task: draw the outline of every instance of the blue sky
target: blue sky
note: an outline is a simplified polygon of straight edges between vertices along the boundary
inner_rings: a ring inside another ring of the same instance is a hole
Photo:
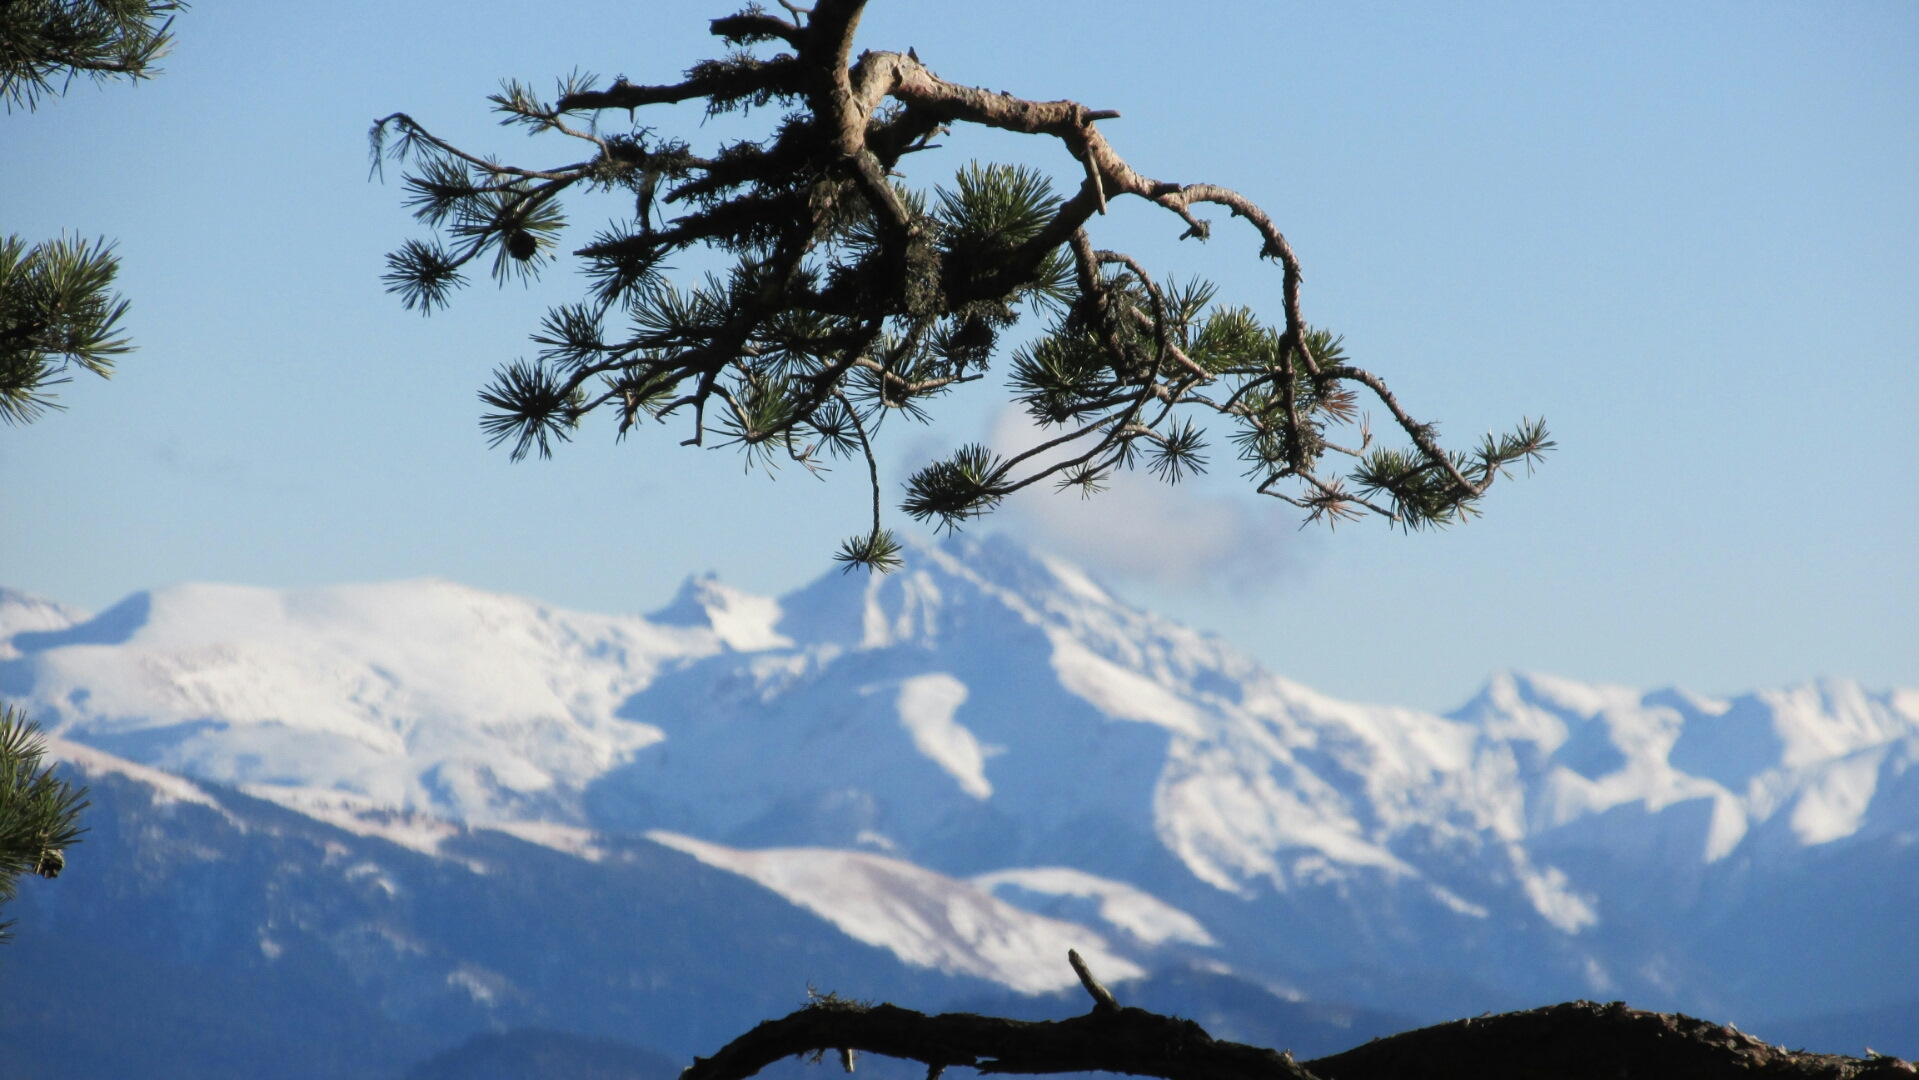
[[[1347,335],[1350,352],[1456,440],[1544,413],[1561,446],[1536,477],[1494,491],[1484,519],[1446,533],[1403,536],[1369,521],[1326,533],[1251,495],[1228,462],[1179,490],[1125,484],[1101,501],[1028,497],[986,524],[1084,562],[1126,598],[1227,636],[1281,673],[1338,695],[1447,709],[1499,667],[1722,694],[1825,674],[1919,686],[1919,485],[1912,466],[1919,383],[1919,9],[1910,4],[1300,4],[876,3],[861,29],[863,47],[915,49],[944,78],[1123,112],[1101,129],[1142,173],[1237,187],[1271,212],[1305,263],[1307,318]],[[433,575],[594,611],[651,610],[691,571],[778,593],[826,571],[837,540],[861,527],[862,477],[748,476],[733,452],[680,449],[677,431],[655,428],[620,445],[595,421],[552,461],[511,464],[481,440],[475,393],[495,365],[522,355],[539,313],[577,289],[564,270],[531,289],[474,287],[432,320],[405,311],[379,284],[383,253],[413,234],[396,184],[368,183],[365,132],[372,118],[400,108],[471,147],[534,161],[566,153],[494,126],[483,99],[503,76],[546,81],[575,68],[659,82],[716,51],[703,29],[727,4],[512,2],[290,5],[197,0],[163,77],[139,87],[82,85],[34,113],[0,117],[0,228],[36,239],[68,230],[117,238],[139,347],[112,382],[79,381],[61,391],[69,411],[0,434],[0,583],[96,608],[134,589],[190,580],[292,585]],[[1224,220],[1209,244],[1180,243],[1170,217],[1122,203],[1095,234],[1167,272],[1211,276],[1227,299],[1275,310],[1278,273]],[[885,452],[888,490],[928,453],[1013,430],[990,386],[942,404],[930,429],[895,428]],[[964,130],[913,163],[912,182],[931,186],[972,157],[1032,162],[1074,184],[1074,164],[1056,145]],[[710,141],[722,130],[669,111],[657,125]],[[576,232],[597,228],[617,206],[572,205]]]

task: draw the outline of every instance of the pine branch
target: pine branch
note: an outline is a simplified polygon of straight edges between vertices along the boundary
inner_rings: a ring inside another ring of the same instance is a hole
[[[69,381],[69,369],[77,368],[104,378],[111,377],[116,359],[133,348],[120,327],[129,303],[111,290],[119,265],[109,242],[61,238],[30,247],[16,235],[0,240],[0,420],[13,424],[30,423],[51,409],[61,409],[49,388]]]
[[[78,842],[84,830],[78,824],[79,814],[87,806],[86,791],[54,776],[52,767],[42,767],[45,750],[39,728],[11,706],[0,703],[0,906],[16,896],[20,875],[56,878],[65,867],[65,849]],[[0,941],[5,941],[10,923],[0,923]]]
[[[1299,260],[1269,215],[1227,187],[1149,179],[1124,161],[1097,126],[1119,114],[1067,100],[1037,101],[943,80],[909,52],[852,52],[863,0],[823,0],[810,10],[785,3],[786,18],[755,4],[710,26],[732,51],[690,68],[679,83],[648,85],[569,74],[550,103],[514,81],[489,100],[506,122],[584,153],[567,164],[529,168],[455,146],[399,112],[374,123],[373,165],[406,163],[406,202],[435,239],[407,241],[390,258],[387,282],[405,306],[430,313],[446,304],[471,262],[490,253],[495,279],[536,277],[560,248],[563,200],[596,192],[630,200],[631,212],[574,252],[591,283],[583,302],[556,306],[535,337],[541,361],[504,368],[487,394],[486,433],[519,458],[566,438],[589,411],[613,409],[621,438],[645,415],[692,424],[683,445],[731,445],[765,468],[787,461],[819,473],[825,456],[863,455],[877,494],[874,442],[887,416],[929,423],[934,400],[988,373],[1006,333],[1034,314],[1047,324],[1011,354],[1011,394],[1050,435],[1040,446],[1007,457],[973,446],[911,475],[900,509],[946,530],[974,520],[1023,488],[1047,479],[1092,495],[1118,470],[1142,466],[1167,483],[1206,469],[1209,440],[1229,437],[1256,492],[1280,498],[1329,524],[1373,514],[1409,530],[1469,520],[1497,477],[1536,463],[1553,445],[1538,421],[1459,453],[1440,445],[1434,425],[1413,419],[1379,376],[1348,361],[1340,337],[1304,321]],[[1095,248],[1087,229],[1114,202],[1131,197],[1173,213],[1185,238],[1212,236],[1201,207],[1218,206],[1253,228],[1257,255],[1280,265],[1278,320],[1219,303],[1209,283],[1161,284],[1133,256]],[[906,186],[900,163],[964,124],[1056,140],[1075,161],[1071,194],[1031,168],[968,162],[930,192]],[[733,141],[704,156],[638,122],[641,108],[703,100],[708,115],[782,107],[764,138]],[[879,513],[866,531],[841,545],[842,562],[884,570],[897,560]],[[722,256],[732,267],[684,290],[667,278],[672,263],[689,251]],[[1409,446],[1376,446],[1357,405],[1362,393],[1380,401]],[[1327,470],[1328,453],[1354,461],[1344,476]]]
[[[153,65],[171,47],[173,16],[188,5],[158,0],[9,0],[0,6],[0,96],[10,113],[15,106],[35,111],[43,98],[64,95],[75,77],[84,75],[96,81],[124,78],[135,81],[160,73]]]

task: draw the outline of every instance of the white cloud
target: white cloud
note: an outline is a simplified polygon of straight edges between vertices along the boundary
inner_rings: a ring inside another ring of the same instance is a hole
[[[1057,492],[1050,483],[1037,484],[1009,498],[997,516],[1002,524],[1039,547],[1060,554],[1103,576],[1173,587],[1214,586],[1238,590],[1273,582],[1276,571],[1290,570],[1299,553],[1298,514],[1282,503],[1254,495],[1250,489],[1238,497],[1207,493],[1192,481],[1170,486],[1144,470],[1115,474],[1107,490],[1087,499],[1073,491]],[[989,444],[1000,453],[1016,452],[1039,442],[1039,432],[1021,412],[1008,407],[999,415]],[[1215,470],[1234,470],[1230,446],[1214,445],[1209,454]]]

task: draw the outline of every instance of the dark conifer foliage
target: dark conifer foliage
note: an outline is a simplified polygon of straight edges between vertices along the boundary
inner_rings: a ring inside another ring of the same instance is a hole
[[[170,46],[172,16],[186,5],[162,0],[0,0],[0,98],[9,107],[36,108],[42,97],[63,95],[75,77],[83,74],[97,81],[115,78],[142,79],[157,73],[152,65]]]
[[[589,284],[581,300],[552,309],[534,338],[538,356],[504,365],[484,393],[486,434],[518,459],[568,440],[587,413],[611,410],[621,437],[645,420],[677,420],[689,445],[734,444],[756,463],[821,470],[837,459],[863,460],[873,491],[873,521],[838,553],[846,563],[884,570],[897,564],[897,544],[882,522],[874,441],[889,418],[924,422],[935,399],[1002,366],[1009,391],[1045,432],[1040,446],[1010,455],[972,444],[913,473],[900,507],[915,519],[954,529],[1033,483],[1098,493],[1116,470],[1143,467],[1169,483],[1210,467],[1213,441],[1223,436],[1255,488],[1330,522],[1375,513],[1408,530],[1464,521],[1508,466],[1534,464],[1553,444],[1538,420],[1460,451],[1441,447],[1434,426],[1408,415],[1379,376],[1348,361],[1340,338],[1302,317],[1299,264],[1283,235],[1255,204],[1225,187],[1152,180],[1132,170],[1096,126],[1118,115],[1067,101],[1033,101],[941,80],[912,52],[852,52],[863,0],[825,0],[776,15],[755,4],[710,26],[730,51],[661,86],[569,76],[550,99],[515,81],[490,98],[504,125],[561,140],[560,164],[525,167],[452,145],[403,112],[376,121],[371,132],[374,167],[404,161],[407,204],[436,237],[408,241],[390,256],[386,282],[408,308],[432,313],[480,266],[500,283],[536,274],[557,257],[565,197],[608,192],[626,205],[624,218],[572,253]],[[1245,221],[1280,272],[1277,320],[1217,300],[1211,284],[1157,280],[1132,257],[1097,247],[1088,229],[1113,198],[1145,199],[1176,215],[1183,236],[1206,241],[1213,226],[1195,211],[1209,204]],[[1078,163],[1071,186],[1022,167],[972,163],[931,191],[909,186],[903,164],[966,123],[1056,139]],[[647,106],[702,101],[707,115],[772,113],[765,136],[704,149],[647,124]],[[666,271],[696,248],[724,257],[727,271],[675,283]],[[1376,446],[1362,398],[1388,413],[1404,443]],[[1001,342],[1025,315],[1042,319],[1043,330],[1002,357]]]
[[[0,704],[0,907],[16,896],[18,878],[25,873],[53,879],[65,868],[65,848],[77,842],[82,831],[77,824],[86,791],[54,776],[50,766],[43,767],[44,747],[38,728],[10,706]],[[0,941],[4,940],[10,923],[0,923]]]
[[[119,326],[128,306],[111,288],[119,267],[109,242],[61,238],[32,245],[11,234],[0,241],[0,422],[29,423],[56,405],[48,388],[68,381],[73,367],[109,378],[116,357],[132,349]],[[159,0],[0,0],[0,98],[10,113],[17,106],[33,111],[44,98],[64,94],[76,77],[140,80],[158,73],[153,64],[170,47],[172,16],[186,4]]]
[[[111,290],[119,266],[108,242],[58,239],[30,247],[16,235],[0,240],[0,420],[15,424],[31,422],[50,408],[59,408],[48,388],[69,381],[68,372],[75,367],[106,378],[111,375],[116,357],[132,349],[119,326],[129,304]]]
[[[129,304],[111,289],[119,267],[110,242],[63,237],[33,245],[13,234],[0,239],[0,421],[23,425],[58,407],[49,388],[67,382],[74,367],[108,378],[117,357],[132,349],[120,326]],[[138,80],[157,73],[152,64],[169,48],[172,15],[186,5],[162,0],[0,0],[0,98],[10,113],[16,106],[34,111],[44,97],[64,94],[76,76]],[[44,750],[37,728],[10,707],[0,703],[0,906],[14,897],[20,874],[56,877],[64,867],[64,851],[82,832],[77,823],[85,795],[41,766]],[[1,941],[9,924],[0,924]]]

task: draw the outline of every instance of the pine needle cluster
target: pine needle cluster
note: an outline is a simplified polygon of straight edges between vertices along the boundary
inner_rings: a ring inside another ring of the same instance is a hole
[[[109,242],[60,238],[29,247],[23,239],[11,235],[0,241],[0,420],[14,425],[32,422],[49,409],[60,408],[48,388],[71,381],[68,372],[75,368],[109,378],[116,358],[132,349],[120,326],[129,303],[111,290],[119,265]]]
[[[501,284],[538,274],[557,259],[567,220],[562,199],[598,192],[625,206],[620,218],[571,253],[587,284],[581,299],[552,309],[533,338],[538,354],[503,365],[483,392],[485,434],[517,458],[549,455],[594,411],[612,412],[619,437],[645,422],[684,418],[687,444],[736,446],[754,466],[794,464],[817,474],[839,459],[864,460],[873,492],[872,525],[842,545],[841,561],[884,571],[898,563],[898,543],[883,525],[874,440],[888,421],[927,422],[935,400],[1002,367],[1009,393],[1045,432],[1040,446],[1006,455],[972,444],[913,473],[899,505],[911,517],[949,530],[992,510],[1012,493],[1042,480],[1093,495],[1119,470],[1142,467],[1170,484],[1208,469],[1215,438],[1226,438],[1255,487],[1331,522],[1375,512],[1408,530],[1461,522],[1510,465],[1535,463],[1553,444],[1538,421],[1464,452],[1441,449],[1433,426],[1406,415],[1380,378],[1348,362],[1341,339],[1300,316],[1298,260],[1265,213],[1230,189],[1148,180],[1119,159],[1095,124],[1115,116],[1068,101],[1034,102],[940,80],[912,53],[851,52],[863,0],[826,0],[776,16],[756,4],[711,25],[731,51],[657,87],[572,74],[548,98],[513,80],[490,99],[503,124],[578,148],[572,162],[530,168],[459,148],[402,112],[379,119],[370,131],[374,172],[401,162],[407,206],[433,236],[407,241],[389,257],[386,283],[409,310],[442,309],[479,265]],[[1187,236],[1205,240],[1212,229],[1194,208],[1221,205],[1260,232],[1260,255],[1281,265],[1281,320],[1266,322],[1246,307],[1219,304],[1209,283],[1158,283],[1131,256],[1095,248],[1087,228],[1113,198],[1132,195],[1176,213]],[[962,123],[1058,139],[1084,169],[1075,192],[1032,168],[973,162],[930,190],[910,186],[901,164]],[[765,135],[704,149],[640,123],[643,108],[703,101],[707,115],[773,113]],[[1376,447],[1359,399],[1370,392],[1411,445]],[[667,276],[684,253],[718,254],[727,268],[692,281]],[[1029,315],[1044,322],[1043,332],[1001,356],[1009,332]]]
[[[152,65],[170,47],[172,16],[186,5],[159,0],[0,0],[0,98],[9,110],[20,106],[32,112],[43,98],[64,94],[78,74],[100,81],[118,78],[139,80],[158,73]]]
[[[65,867],[65,849],[78,841],[83,830],[77,824],[80,812],[86,806],[85,791],[53,775],[52,766],[43,767],[44,745],[38,728],[12,707],[0,703],[0,906],[15,898],[20,875],[56,878]],[[0,941],[4,941],[9,923],[0,923]]]

